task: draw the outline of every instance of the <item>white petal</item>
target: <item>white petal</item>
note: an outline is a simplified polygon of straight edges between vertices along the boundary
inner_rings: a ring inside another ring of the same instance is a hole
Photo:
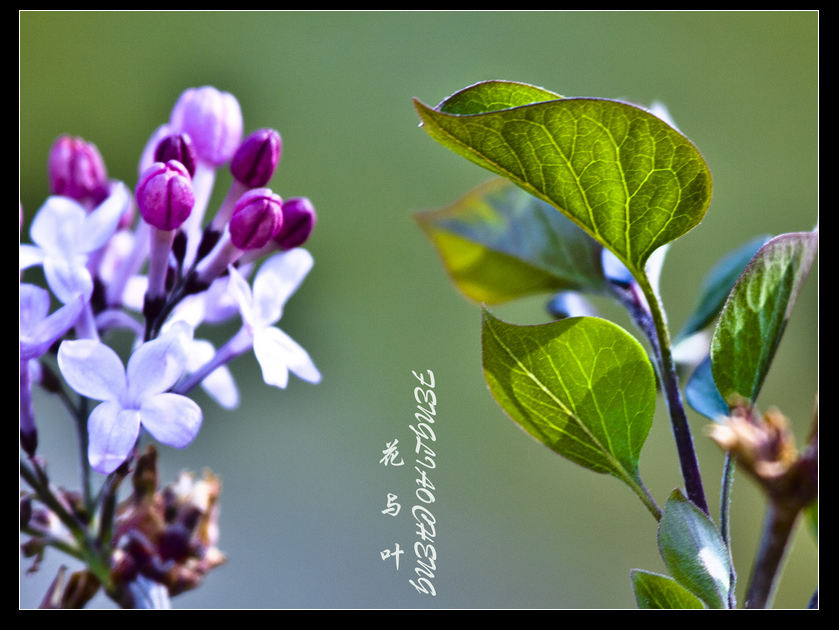
[[[79,252],[78,243],[81,228],[86,215],[85,209],[74,200],[67,197],[53,196],[48,198],[34,219],[30,231],[30,235],[34,243],[46,250],[50,256],[71,256]]]
[[[208,395],[212,398],[222,407],[226,409],[234,409],[238,407],[239,403],[239,396],[237,387],[229,369],[225,366],[221,366],[205,377],[202,382],[201,385]]]
[[[130,400],[137,401],[150,394],[157,394],[165,391],[174,385],[182,376],[187,360],[187,344],[192,338],[192,328],[184,322],[179,321],[174,323],[170,329],[158,338],[142,345],[133,353],[128,363],[127,372]]]
[[[665,256],[670,246],[669,242],[654,251],[649,257],[645,266],[645,270],[655,294],[660,295],[659,291],[660,277],[664,262]]]
[[[250,287],[247,282],[237,270],[232,265],[229,269],[229,276],[228,291],[233,296],[237,303],[242,316],[243,321],[247,327],[253,326],[253,298]]]
[[[124,410],[118,402],[109,401],[101,404],[94,409],[88,420],[89,443],[88,455],[91,466],[98,472],[105,474],[111,473],[128,457],[139,435],[140,421],[140,412],[136,410]]]
[[[126,389],[125,371],[121,361],[113,350],[100,342],[86,339],[80,340],[64,340],[60,346],[58,353],[58,365],[68,385],[81,395],[98,400],[120,400]]]
[[[59,300],[66,304],[72,301],[78,296],[82,296],[86,302],[90,299],[93,289],[93,280],[85,265],[87,261],[86,256],[80,255],[69,258],[53,257],[47,257],[43,263],[45,277],[52,291]]]
[[[297,248],[277,254],[268,259],[260,268],[254,281],[254,306],[257,320],[261,326],[271,326],[281,318],[282,308],[291,295],[295,292],[311,269],[314,261],[310,253],[303,249]]]
[[[322,378],[306,351],[281,330],[273,327],[268,327],[258,331],[254,339],[254,353],[261,366],[266,384],[286,388],[289,370],[302,379],[312,383],[318,383]]]
[[[128,190],[122,182],[117,182],[113,187],[110,195],[94,210],[85,216],[80,233],[76,251],[88,253],[105,245],[115,232],[122,214],[126,211],[129,205],[130,196]]]
[[[42,248],[24,244],[19,246],[19,270],[23,270],[29,267],[42,264],[47,254]]]
[[[163,443],[176,448],[184,448],[195,438],[201,426],[202,420],[202,413],[200,408],[195,402],[188,398],[177,394],[166,393],[148,397],[144,400],[141,407],[141,420],[144,427],[155,439]]]

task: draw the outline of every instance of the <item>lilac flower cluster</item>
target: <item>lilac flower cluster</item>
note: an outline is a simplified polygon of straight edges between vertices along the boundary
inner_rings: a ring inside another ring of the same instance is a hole
[[[243,140],[242,112],[235,97],[209,86],[185,91],[177,101],[169,121],[154,132],[140,159],[139,176],[133,196],[122,182],[108,180],[105,163],[96,147],[79,138],[60,136],[49,153],[48,172],[51,194],[31,223],[31,243],[19,245],[20,278],[29,267],[41,266],[50,291],[22,282],[20,286],[20,410],[21,444],[36,472],[40,470],[32,388],[39,384],[49,391],[63,392],[63,384],[44,358],[58,341],[57,364],[64,382],[80,396],[78,405],[67,404],[78,417],[89,466],[99,473],[125,475],[135,455],[142,427],[160,443],[182,449],[196,437],[202,422],[202,409],[186,395],[199,383],[222,407],[235,408],[239,394],[225,363],[252,348],[268,385],[286,388],[289,371],[314,384],[322,377],[306,351],[274,325],[281,317],[283,306],[313,267],[312,255],[301,247],[310,236],[316,221],[315,209],[307,198],[284,199],[266,187],[281,159],[281,135],[273,129],[259,129]],[[243,328],[217,352],[209,342],[194,338],[194,331],[202,322],[218,322],[240,314]],[[229,163],[234,182],[211,221],[203,228],[217,169]],[[125,327],[136,336],[135,349],[126,365],[106,343],[110,330]],[[266,257],[250,287],[247,279],[256,262]],[[63,305],[50,314],[50,292]],[[84,400],[102,401],[87,416]],[[35,472],[30,485],[40,487]],[[132,313],[142,312],[143,323]]]
[[[318,383],[320,375],[305,350],[274,326],[285,303],[312,267],[312,255],[300,248],[315,227],[315,209],[305,197],[285,200],[266,187],[281,157],[281,137],[274,129],[260,129],[242,141],[243,120],[239,104],[233,95],[207,87],[185,90],[174,107],[169,123],[156,130],[143,153],[134,197],[142,219],[132,228],[132,199],[123,183],[108,181],[104,163],[96,147],[77,138],[60,137],[51,150],[48,169],[52,193],[31,224],[32,245],[20,245],[20,270],[41,264],[50,290],[66,306],[47,318],[48,295],[25,284],[21,290],[21,361],[31,364],[73,326],[76,339],[61,342],[57,362],[67,384],[79,394],[103,402],[92,411],[88,424],[90,465],[99,472],[110,473],[128,457],[136,443],[141,426],[162,443],[181,448],[192,442],[201,424],[201,409],[183,395],[202,381],[221,404],[235,407],[238,397],[223,364],[253,347],[268,384],[285,388],[290,370],[308,382]],[[238,305],[244,328],[218,353],[192,338],[194,329],[204,320],[216,321],[232,314]],[[139,345],[124,370],[118,357],[99,337],[113,326],[126,326],[138,333]],[[201,229],[218,167],[229,162],[235,181],[208,228]],[[245,279],[252,262],[272,253],[255,280],[253,293]],[[25,444],[31,443],[35,424],[28,411],[20,426]],[[121,307],[139,307],[143,294],[144,331]],[[21,391],[21,399],[29,410],[30,391]],[[144,279],[138,273],[148,257],[148,276]],[[192,373],[187,382],[177,385],[186,370]]]

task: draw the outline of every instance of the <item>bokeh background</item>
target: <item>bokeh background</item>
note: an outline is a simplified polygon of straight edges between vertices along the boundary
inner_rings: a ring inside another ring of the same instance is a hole
[[[28,224],[47,195],[46,156],[53,139],[64,132],[97,144],[112,176],[134,187],[140,151],[185,88],[210,84],[236,95],[242,107],[246,133],[268,125],[281,131],[285,152],[270,186],[283,197],[308,195],[317,207],[320,223],[307,246],[317,261],[308,279],[288,304],[279,326],[307,349],[324,376],[316,387],[292,377],[287,391],[265,387],[252,354],[231,365],[243,397],[239,410],[227,413],[199,392],[205,423],[196,441],[182,452],[161,445],[162,478],[171,481],[180,470],[209,467],[223,478],[220,546],[230,558],[201,588],[172,600],[175,607],[417,607],[635,607],[628,571],[634,567],[666,573],[657,551],[654,520],[630,491],[614,479],[577,468],[534,441],[505,417],[486,389],[480,365],[479,310],[450,285],[435,253],[412,220],[412,212],[447,205],[491,175],[434,143],[419,127],[411,96],[434,105],[454,91],[484,79],[506,79],[536,84],[566,95],[622,98],[645,104],[659,99],[708,160],[714,179],[714,199],[703,223],[671,247],[662,282],[663,298],[674,330],[686,319],[703,275],[719,256],[756,235],[812,229],[818,218],[818,13],[804,13],[48,13],[20,13],[20,196],[25,215],[22,240],[28,242]],[[398,439],[402,455],[410,462],[415,379],[411,372],[431,369],[436,374],[438,409],[433,515],[437,519],[435,597],[420,595],[412,586],[415,470],[379,464],[386,443]],[[818,383],[817,271],[812,269],[758,404],[776,404],[792,419],[799,442],[806,436]],[[69,418],[51,398],[36,398],[42,453],[56,482],[77,488],[75,443]],[[763,500],[748,479],[739,475],[734,487],[733,542],[742,598],[763,515]],[[640,464],[643,477],[660,504],[681,479],[662,400]],[[805,528],[799,527],[775,606],[803,607],[817,585],[817,547]],[[66,557],[50,550],[38,574],[24,575],[29,562],[21,559],[20,606],[35,606]],[[722,456],[703,435],[704,418],[690,415],[710,502],[717,503]],[[522,323],[546,321],[544,295],[495,310],[505,320]],[[221,344],[237,329],[235,322],[200,334]],[[399,495],[399,516],[383,515],[387,492]],[[398,543],[403,551],[398,569],[379,554]],[[231,179],[226,172],[218,177],[215,199],[219,201]],[[626,319],[606,305],[602,311],[628,327]],[[101,595],[92,605],[113,605]]]

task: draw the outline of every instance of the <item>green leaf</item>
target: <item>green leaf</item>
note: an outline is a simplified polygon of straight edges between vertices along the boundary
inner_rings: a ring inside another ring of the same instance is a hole
[[[729,408],[717,389],[712,373],[710,357],[706,357],[697,367],[689,379],[685,387],[685,397],[693,409],[704,416],[716,422],[719,418],[728,416]]]
[[[688,318],[678,335],[674,339],[674,345],[684,339],[708,326],[719,313],[737,280],[749,262],[763,245],[771,238],[767,234],[755,238],[729,253],[719,260],[706,275],[700,288],[700,296],[692,313]]]
[[[478,187],[450,206],[439,210],[418,213],[414,216],[421,228],[436,247],[452,280],[468,297],[478,302],[497,303],[533,293],[564,290],[574,290],[607,293],[608,289],[601,267],[601,247],[582,230],[548,204],[530,195],[500,177]]]
[[[714,379],[720,393],[730,407],[748,402],[751,406],[757,398],[797,297],[816,255],[818,244],[818,232],[784,234],[772,239],[760,249],[739,278],[722,311],[711,344],[711,359]]]
[[[670,496],[666,502],[658,533],[659,548],[663,559],[674,579],[712,608],[728,608],[732,574],[728,552],[720,534],[713,522],[677,489]]]
[[[483,366],[486,380],[494,397],[508,415],[534,437],[560,455],[590,470],[611,474],[628,484],[657,517],[659,510],[643,488],[638,469],[639,455],[650,428],[655,407],[656,391],[653,370],[642,346],[629,334],[612,322],[592,317],[571,318],[539,326],[517,326],[503,322],[484,309],[482,327]]]
[[[811,534],[816,542],[818,542],[818,499],[816,499],[804,509],[804,514]]]
[[[670,577],[640,570],[634,569],[630,572],[638,608],[644,609],[703,609],[704,607],[700,600]]]
[[[535,87],[512,83],[493,82],[474,85],[451,96],[433,109],[415,100],[415,106],[428,134],[446,147],[489,170],[507,178],[535,196],[555,206],[615,254],[638,277],[643,275],[644,264],[654,250],[682,235],[701,222],[711,198],[711,176],[700,153],[683,135],[649,112],[623,102],[585,98],[562,98]],[[508,95],[500,98],[505,87]]]

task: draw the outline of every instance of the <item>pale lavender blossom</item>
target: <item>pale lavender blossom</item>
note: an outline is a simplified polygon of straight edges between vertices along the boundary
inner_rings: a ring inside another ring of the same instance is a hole
[[[120,218],[130,205],[130,193],[121,182],[113,186],[110,196],[89,214],[78,202],[67,197],[53,196],[48,198],[32,222],[30,233],[34,245],[19,245],[19,270],[36,265],[43,265],[45,277],[53,293],[66,305],[80,295],[89,301],[93,288],[93,279],[87,268],[88,255],[105,245],[115,232]]]
[[[65,380],[79,394],[103,402],[92,411],[88,420],[89,443],[88,458],[94,470],[106,474],[113,472],[130,454],[138,438],[141,426],[160,442],[176,448],[184,448],[195,438],[202,423],[201,408],[188,397],[166,392],[181,378],[187,361],[186,350],[187,341],[192,338],[192,330],[186,323],[178,322],[158,338],[141,345],[130,357],[126,371],[115,352],[100,342],[89,340],[64,341],[59,348],[58,363]]]
[[[230,343],[238,348],[253,346],[254,353],[262,369],[263,377],[266,384],[283,388],[287,387],[289,370],[307,382],[318,383],[321,379],[321,375],[304,349],[274,325],[281,318],[283,307],[290,296],[294,293],[313,266],[313,258],[308,251],[299,248],[274,255],[261,266],[254,281],[253,292],[245,280],[234,268],[230,267],[230,288],[238,302],[243,321],[243,328]]]

